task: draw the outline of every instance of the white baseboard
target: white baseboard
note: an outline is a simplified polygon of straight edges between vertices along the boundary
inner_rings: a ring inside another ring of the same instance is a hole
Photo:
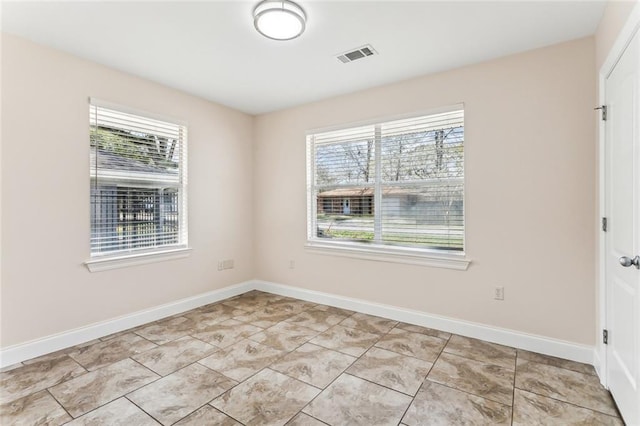
[[[252,290],[254,282],[249,281],[229,286],[141,311],[49,336],[24,343],[0,349],[0,368],[73,346],[147,323],[151,322],[240,294]]]
[[[290,286],[257,280],[252,283],[254,289],[317,303],[319,303],[422,326],[522,349],[589,364],[594,364],[594,347],[521,332],[422,312],[351,298]]]
[[[310,290],[258,280],[253,280],[227,287],[109,320],[12,346],[0,349],[0,368],[79,344],[186,311],[249,291],[253,289],[378,316],[505,345],[589,364],[600,364],[594,347],[511,330],[431,314],[423,312]]]
[[[595,347],[593,353],[593,365],[596,371],[596,373],[600,380],[600,383],[606,388],[608,388],[606,380],[606,376],[604,370],[604,366],[600,354],[600,349],[597,347]]]

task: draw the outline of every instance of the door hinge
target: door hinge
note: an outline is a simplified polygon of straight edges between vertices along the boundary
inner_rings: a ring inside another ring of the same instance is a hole
[[[608,222],[606,217],[602,217],[602,231],[607,232],[607,230]]]
[[[603,338],[603,342],[604,344],[608,344],[608,330],[604,329],[602,334]]]
[[[594,110],[601,110],[601,115],[602,121],[606,121],[607,119],[607,107],[606,105],[602,105],[602,106],[594,108]]]

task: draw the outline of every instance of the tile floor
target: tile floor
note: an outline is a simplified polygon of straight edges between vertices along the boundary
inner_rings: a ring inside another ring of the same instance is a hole
[[[602,388],[591,366],[340,309],[255,291],[10,367],[0,373],[0,424],[5,425],[249,425],[483,425],[623,425],[608,391]]]

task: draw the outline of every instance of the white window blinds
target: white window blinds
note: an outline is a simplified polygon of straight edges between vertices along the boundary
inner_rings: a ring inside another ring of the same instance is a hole
[[[187,181],[186,148],[187,130],[185,126],[97,105],[92,101],[90,108],[90,169],[91,191],[90,197],[91,231],[91,255],[117,254],[141,250],[150,250],[172,246],[187,246],[186,185]]]
[[[435,249],[462,252],[464,248],[464,115],[462,108],[454,111],[380,123],[337,131],[317,133],[308,136],[308,164],[309,198],[308,240],[359,243],[363,244]]]

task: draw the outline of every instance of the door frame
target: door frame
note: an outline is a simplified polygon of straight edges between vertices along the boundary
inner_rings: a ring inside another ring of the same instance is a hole
[[[597,227],[598,241],[598,260],[597,264],[598,270],[598,312],[596,336],[596,346],[594,354],[594,366],[603,386],[608,387],[606,346],[602,340],[602,330],[606,328],[607,307],[606,292],[606,252],[605,235],[601,228],[601,218],[605,216],[605,122],[598,117],[598,200],[598,223]],[[599,71],[598,78],[598,105],[605,105],[605,87],[606,79],[611,73],[635,34],[640,30],[640,2],[636,2],[627,21],[618,35],[604,62]]]

